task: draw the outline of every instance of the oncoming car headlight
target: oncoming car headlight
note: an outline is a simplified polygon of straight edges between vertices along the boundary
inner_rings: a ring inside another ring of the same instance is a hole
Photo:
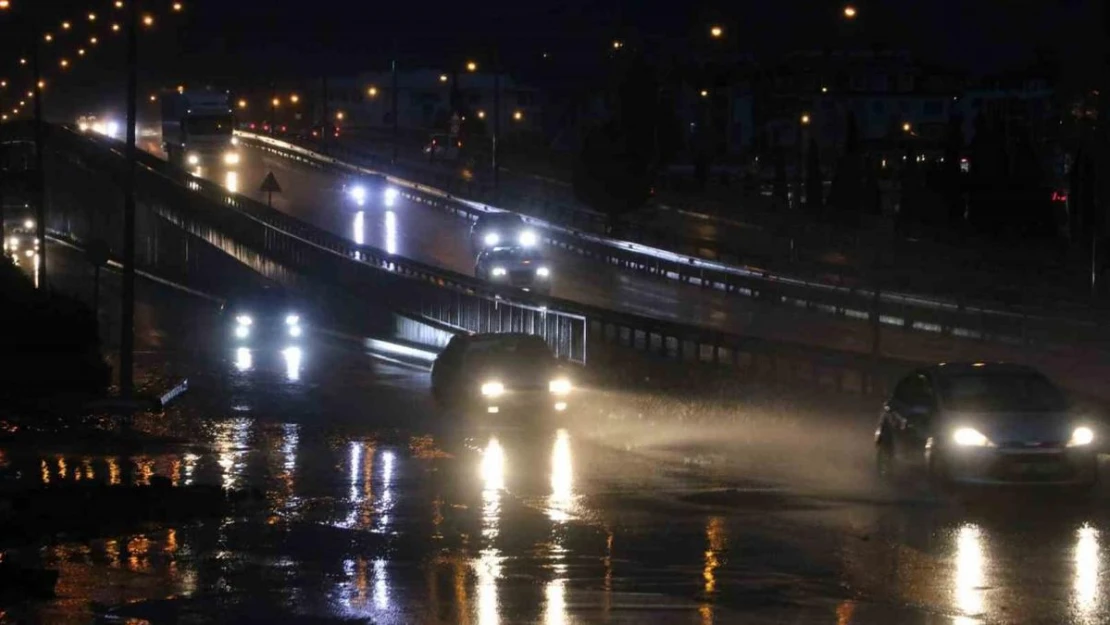
[[[253,319],[248,315],[238,315],[236,319],[237,324],[241,326],[249,326],[253,324]]]
[[[502,277],[507,275],[507,270],[503,267],[494,267],[491,271],[491,275],[495,277]]]
[[[554,394],[559,395],[565,395],[570,393],[572,389],[572,385],[569,379],[563,378],[560,378],[549,381],[549,391]]]
[[[971,427],[964,427],[956,429],[953,435],[953,440],[957,445],[965,447],[984,447],[993,446],[987,437]]]
[[[224,155],[224,163],[227,165],[235,165],[239,164],[240,160],[240,155],[236,152],[229,152]]]
[[[387,187],[384,192],[384,201],[386,206],[393,206],[395,202],[399,195],[399,191],[395,188],[391,187]]]
[[[483,383],[480,389],[483,396],[493,398],[499,397],[505,393],[504,385],[500,382],[494,381]]]
[[[243,339],[247,338],[249,334],[249,326],[241,324],[236,327],[235,332],[236,338]]]
[[[488,232],[483,238],[483,242],[488,246],[492,246],[497,245],[500,241],[500,237],[498,233],[494,232]]]
[[[1075,428],[1068,443],[1068,446],[1085,446],[1092,443],[1094,439],[1094,433],[1092,429],[1084,426]]]
[[[288,332],[291,337],[296,338],[301,336],[302,332],[302,328],[297,325],[293,325],[288,328]]]
[[[299,315],[294,314],[290,314],[286,316],[285,321],[286,324],[292,326],[299,324]]]
[[[200,161],[200,158],[198,154],[192,153],[187,156],[187,160],[188,164],[194,166],[199,165]]]
[[[366,199],[367,193],[366,188],[360,185],[359,186],[355,186],[350,189],[349,194],[354,201],[360,206],[364,204]]]
[[[536,275],[542,278],[546,278],[550,277],[550,269],[544,266],[537,269],[536,271]]]
[[[534,230],[523,230],[519,236],[519,244],[524,247],[530,247],[536,245],[538,241],[538,238]]]

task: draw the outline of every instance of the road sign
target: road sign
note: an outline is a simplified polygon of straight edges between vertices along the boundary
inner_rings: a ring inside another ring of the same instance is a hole
[[[272,207],[272,197],[273,193],[281,193],[282,190],[272,171],[270,171],[261,184],[260,191],[267,194],[267,200],[268,206]]]
[[[260,190],[265,193],[281,193],[282,190],[272,171],[270,171],[262,183]]]

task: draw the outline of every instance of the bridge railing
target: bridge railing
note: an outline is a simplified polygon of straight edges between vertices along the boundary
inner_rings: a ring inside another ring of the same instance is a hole
[[[1098,313],[1073,310],[1066,315],[1050,311],[1028,309],[886,291],[877,292],[867,287],[841,286],[788,276],[756,268],[713,262],[629,242],[615,240],[563,225],[531,219],[548,244],[606,263],[790,308],[800,308],[912,331],[1018,345],[1045,347],[1077,344],[1104,349],[1110,347],[1110,336]],[[373,171],[283,141],[243,132],[243,139],[256,146],[304,164],[345,174]],[[472,219],[495,208],[456,196],[450,191],[407,180],[391,178],[410,198]]]
[[[523,331],[543,335],[559,355],[576,362],[592,361],[620,366],[629,350],[659,358],[732,367],[745,376],[816,385],[852,393],[881,391],[890,379],[913,363],[859,353],[818,348],[800,343],[767,340],[591,307],[568,301],[494,289],[484,282],[362,246],[294,219],[212,183],[192,177],[151,156],[143,154],[137,182],[140,259],[156,264],[166,248],[196,245],[200,240],[270,277],[295,273],[335,286],[361,301],[380,302],[382,307],[407,311],[413,318],[449,329],[472,331]],[[119,250],[119,183],[122,164],[120,144],[51,128],[49,163],[56,182],[76,186],[89,202],[51,208],[50,228],[78,239],[104,235],[115,250]],[[181,231],[193,235],[182,242]]]

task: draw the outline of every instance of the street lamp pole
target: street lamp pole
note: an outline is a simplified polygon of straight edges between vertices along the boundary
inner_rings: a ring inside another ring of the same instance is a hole
[[[40,67],[40,39],[42,35],[39,25],[38,6],[33,9],[32,20],[32,54],[34,122],[35,162],[36,168],[35,177],[37,189],[36,197],[38,204],[36,208],[36,237],[39,243],[38,266],[39,284],[43,287],[48,285],[46,260],[47,250],[45,238],[46,232],[46,200],[44,158],[44,130],[42,110],[42,87]]]
[[[395,37],[393,44],[393,58],[391,64],[391,75],[392,84],[391,93],[392,115],[392,157],[391,164],[396,165],[398,160],[399,142],[398,96],[398,63],[397,59],[398,53],[398,43]]]
[[[121,309],[120,387],[122,398],[129,399],[133,394],[135,260],[136,201],[135,192],[137,101],[138,29],[139,12],[137,0],[129,2],[127,41],[127,121],[125,153],[126,157],[124,187],[123,279]]]

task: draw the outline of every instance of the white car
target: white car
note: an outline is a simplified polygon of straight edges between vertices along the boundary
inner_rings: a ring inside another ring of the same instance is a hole
[[[497,247],[483,251],[478,257],[475,273],[476,277],[500,285],[506,285],[549,294],[551,289],[552,273],[550,265],[538,249],[530,247],[513,246],[511,247]]]

